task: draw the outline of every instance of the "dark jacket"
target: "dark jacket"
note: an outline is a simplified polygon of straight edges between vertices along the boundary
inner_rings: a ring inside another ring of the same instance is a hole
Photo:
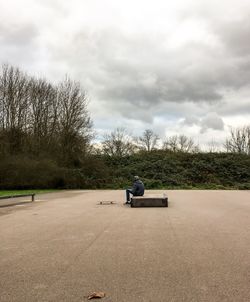
[[[143,196],[144,194],[144,185],[142,181],[140,180],[135,180],[133,184],[132,193],[135,196]]]

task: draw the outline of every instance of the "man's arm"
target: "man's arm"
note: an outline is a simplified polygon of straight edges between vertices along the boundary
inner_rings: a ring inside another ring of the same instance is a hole
[[[134,183],[132,189],[132,194],[134,195],[137,191],[138,187],[137,189],[137,185],[138,184]]]

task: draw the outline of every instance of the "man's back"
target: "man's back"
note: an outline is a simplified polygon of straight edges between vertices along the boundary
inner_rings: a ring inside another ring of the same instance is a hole
[[[133,184],[132,193],[135,196],[143,196],[144,194],[144,185],[142,181],[138,179],[139,180],[135,180]]]

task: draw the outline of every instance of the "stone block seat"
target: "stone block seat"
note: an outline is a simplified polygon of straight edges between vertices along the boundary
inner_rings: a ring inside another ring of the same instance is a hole
[[[147,194],[143,196],[133,196],[131,199],[131,207],[168,207],[168,197],[164,194]]]

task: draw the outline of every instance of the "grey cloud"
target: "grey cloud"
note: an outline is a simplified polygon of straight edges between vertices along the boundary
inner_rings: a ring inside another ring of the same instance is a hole
[[[32,44],[37,37],[38,35],[38,30],[36,26],[32,24],[23,24],[21,25],[17,23],[8,26],[4,25],[0,25],[0,38],[3,45],[8,46],[21,47],[25,46]]]
[[[213,85],[204,79],[198,79],[195,74],[191,74],[189,79],[181,74],[181,69],[178,75],[178,71],[174,71],[164,74],[161,72],[157,74],[158,70],[154,71],[156,81],[152,83],[145,82],[141,71],[130,69],[128,68],[121,76],[119,82],[111,83],[103,92],[102,96],[108,99],[113,98],[133,102],[142,106],[165,102],[176,102],[180,103],[188,101],[191,102],[216,102],[222,100],[222,95],[216,90],[216,85]],[[145,70],[146,75],[149,71]]]
[[[55,60],[67,61],[69,66],[72,66],[83,80],[88,82],[89,86],[95,90],[95,96],[99,99],[105,101],[108,107],[112,106],[112,109],[117,112],[126,107],[120,104],[129,103],[131,108],[131,112],[139,110],[145,112],[139,116],[148,120],[148,110],[154,110],[155,105],[163,104],[167,102],[175,102],[180,103],[187,102],[209,102],[213,103],[222,100],[223,97],[218,88],[219,86],[214,75],[214,69],[210,75],[211,65],[198,65],[193,56],[191,46],[189,46],[187,57],[176,60],[183,50],[178,50],[178,53],[167,51],[163,52],[161,43],[162,37],[160,36],[151,38],[147,36],[143,35],[138,36],[134,35],[127,36],[118,31],[110,31],[106,30],[102,32],[94,33],[83,32],[78,34],[74,38],[67,46],[67,51],[63,52],[55,47],[54,52]],[[123,113],[134,118],[134,114],[126,112],[125,108]],[[197,52],[197,44],[194,51]],[[211,58],[214,54],[209,54]]]
[[[151,38],[145,35],[127,35],[117,30],[106,30],[96,32],[84,31],[77,33],[68,43],[63,51],[57,47],[54,48],[54,58],[59,61],[68,62],[69,68],[73,68],[75,73],[86,81],[91,89],[95,89],[95,96],[104,102],[115,111],[124,110],[125,114],[134,119],[134,115],[127,112],[124,103],[129,103],[131,111],[141,110],[146,114],[141,114],[140,118],[144,116],[148,118],[148,109],[153,114],[154,106],[168,102],[181,103],[185,102],[202,103],[217,103],[222,101],[224,97],[223,90],[228,89],[238,89],[249,84],[249,71],[242,62],[236,61],[225,53],[217,54],[217,49],[202,43],[188,43],[175,51],[163,50],[163,44],[168,42],[167,38],[160,35]]]
[[[19,67],[26,65],[30,68],[32,68],[35,61],[37,61],[39,57],[38,40],[39,33],[37,27],[32,24],[28,23],[29,24],[12,24],[8,26],[0,24],[0,41],[1,45],[0,52],[1,63],[7,63],[12,64]]]
[[[250,87],[249,81],[250,73],[250,23],[250,15],[245,12],[240,17],[238,14],[237,18],[228,20],[229,19],[213,20],[209,25],[210,32],[218,39],[219,45],[214,50],[214,57],[210,65],[213,66],[215,72],[214,77],[222,88],[237,90],[243,87]]]
[[[191,115],[186,117],[185,118],[181,123],[181,125],[188,126],[198,126],[200,127],[200,131],[201,133],[205,133],[208,129],[219,130],[219,131],[224,130],[224,123],[222,118],[215,112],[210,112],[205,115],[199,118]]]
[[[158,50],[162,47],[159,44],[159,49],[155,49],[155,40],[150,41],[149,37],[144,37],[145,40],[141,39],[139,47],[144,51],[143,55],[136,56],[139,51],[134,51],[134,56],[130,57],[125,57],[123,62],[118,65],[115,61],[115,58],[110,58],[105,62],[106,66],[107,76],[115,72],[119,74],[118,81],[113,82],[104,90],[104,97],[108,98],[112,97],[124,100],[143,102],[149,105],[153,102],[155,103],[164,102],[182,102],[186,101],[195,102],[215,102],[222,99],[222,95],[217,90],[218,84],[214,78],[214,74],[209,75],[210,66],[197,66],[197,68],[192,68],[196,63],[192,53],[186,60],[176,61],[178,54],[169,52],[162,53]],[[143,79],[148,74],[152,74],[155,80],[154,82],[148,82]],[[133,43],[129,43],[130,47],[133,49]],[[179,54],[181,57],[181,50]],[[145,55],[145,49],[147,50]]]
[[[185,125],[191,126],[196,125],[197,125],[201,122],[200,121],[197,117],[193,116],[189,116],[187,117],[186,117],[182,123]]]
[[[205,133],[204,132],[209,129],[219,130],[223,130],[224,128],[224,123],[222,119],[218,114],[214,112],[211,112],[206,115],[206,116],[202,118],[200,122],[201,128],[201,133]]]
[[[219,108],[218,112],[226,116],[233,116],[238,115],[242,116],[246,115],[250,115],[250,101],[249,99],[248,103],[243,102],[229,103],[225,105],[220,108]]]
[[[227,51],[237,56],[249,56],[250,50],[250,14],[242,18],[235,20],[230,20],[230,21],[215,25],[215,31],[218,36],[219,36]]]

